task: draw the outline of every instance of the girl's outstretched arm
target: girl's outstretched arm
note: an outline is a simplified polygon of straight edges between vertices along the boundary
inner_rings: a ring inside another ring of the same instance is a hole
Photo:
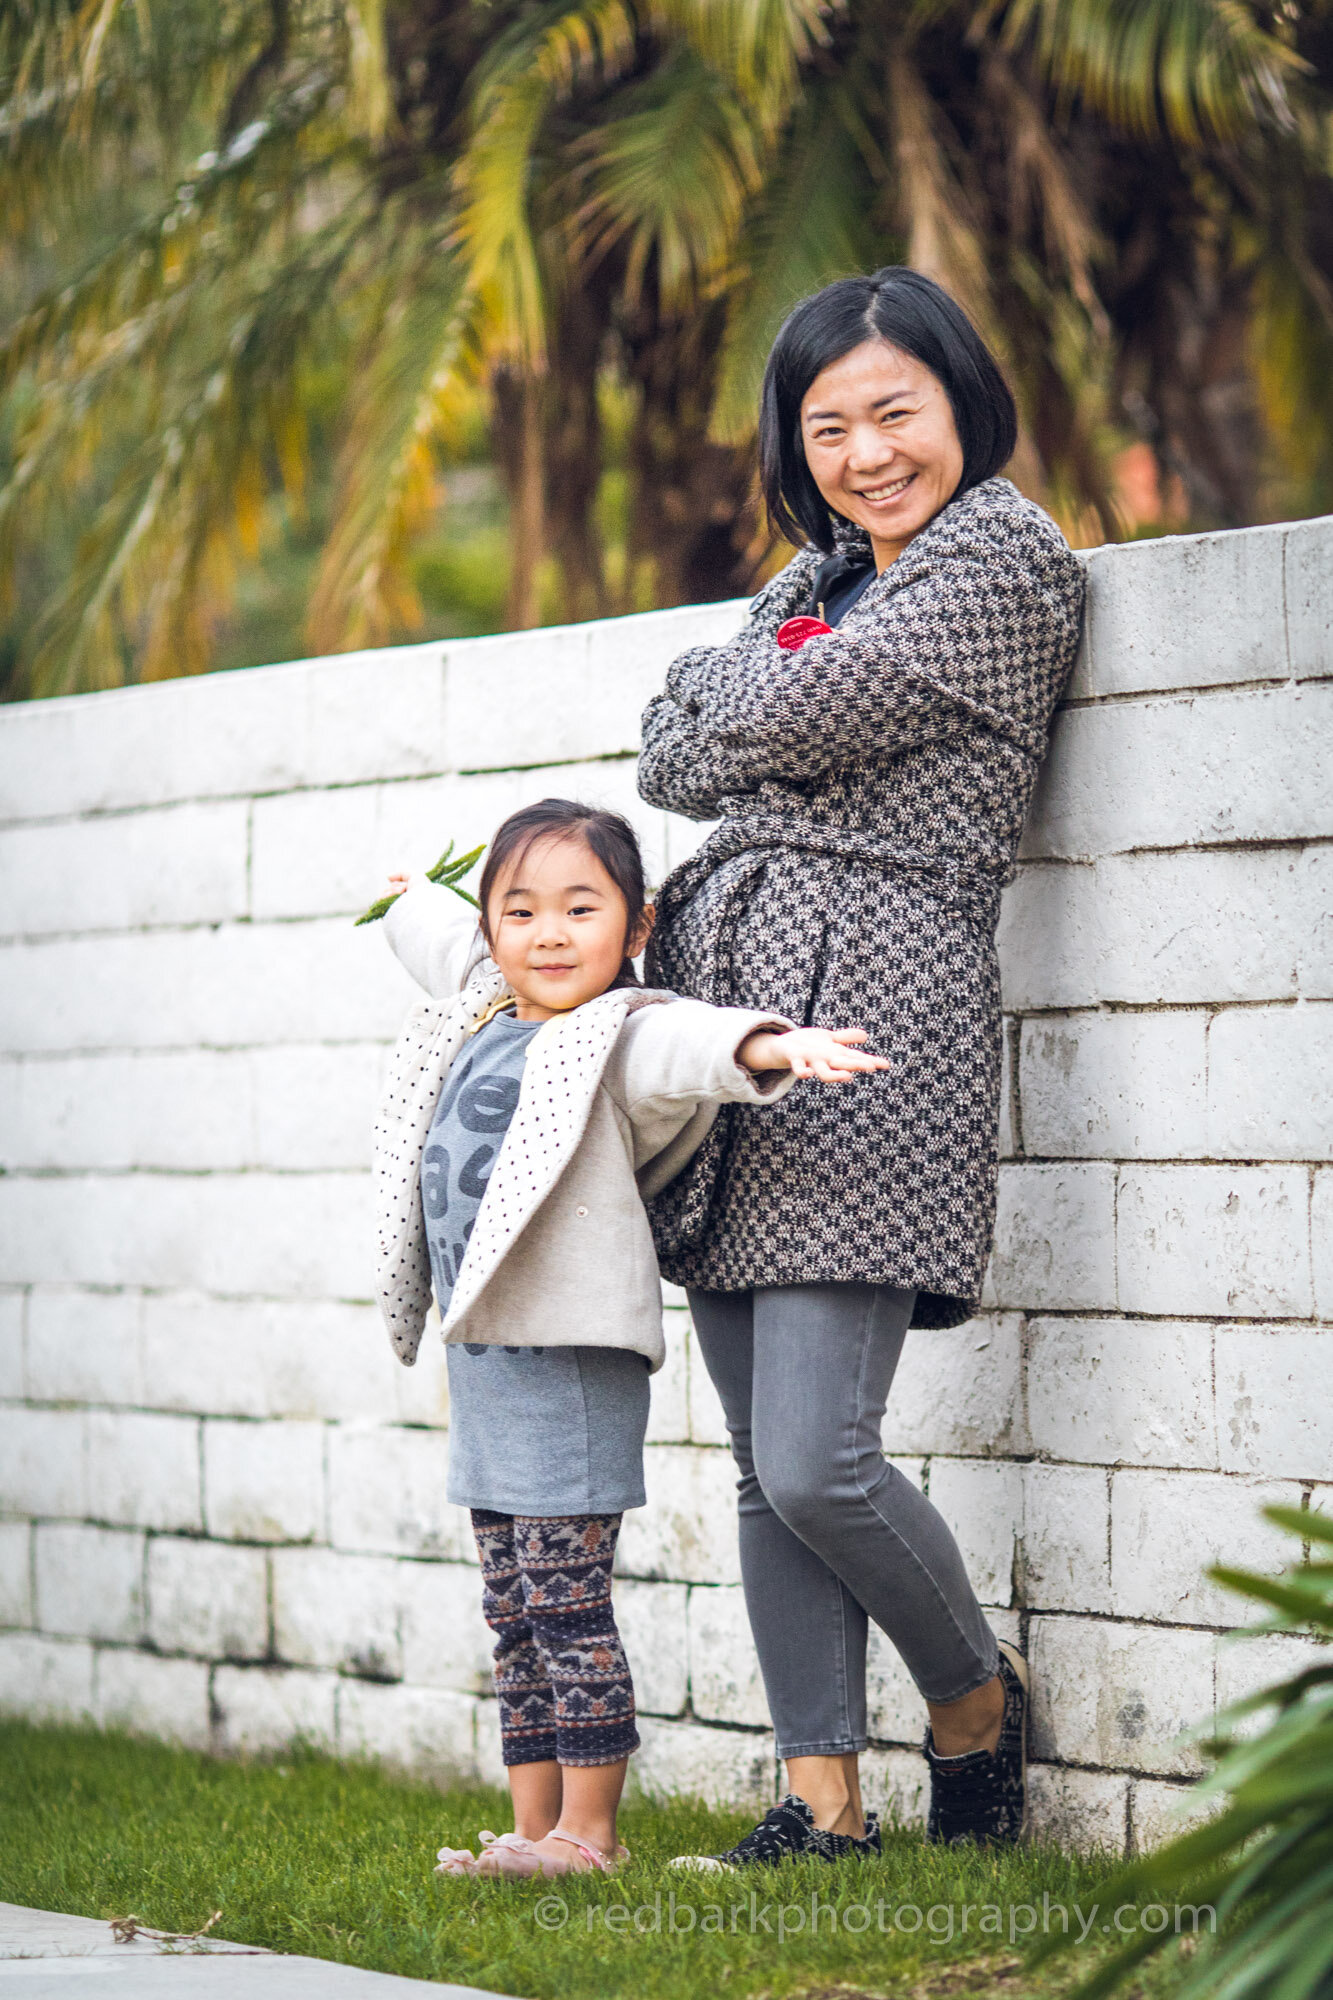
[[[806,1027],[780,1032],[761,1030],[749,1035],[736,1052],[739,1064],[757,1074],[790,1069],[794,1077],[833,1083],[851,1082],[857,1075],[890,1069],[891,1061],[857,1047],[869,1038],[865,1030],[857,1027],[839,1030]]]
[[[476,965],[489,954],[474,914],[448,889],[425,879],[391,875],[390,886],[407,885],[384,916],[384,930],[387,942],[413,978],[434,998],[448,998],[460,991]]]

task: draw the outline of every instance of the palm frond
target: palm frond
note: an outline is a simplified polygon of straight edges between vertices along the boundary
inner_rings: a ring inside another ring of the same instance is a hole
[[[885,261],[886,243],[869,224],[873,195],[841,82],[812,79],[796,105],[758,201],[751,206],[734,252],[736,274],[712,415],[712,435],[722,442],[737,444],[753,434],[762,379],[770,346],[781,322],[794,305],[832,279]]]
[[[223,240],[233,261],[251,259],[260,241],[275,229],[273,206],[261,198],[265,183],[282,186],[284,209],[298,198],[312,174],[326,175],[334,156],[333,144],[314,146],[315,159],[304,159],[302,143],[326,102],[334,81],[331,71],[309,73],[274,105],[272,114],[244,129],[221,154],[206,151],[164,204],[132,230],[114,239],[74,281],[58,284],[37,300],[0,341],[0,390],[38,356],[51,356],[83,333],[134,317],[156,298],[183,282],[201,257],[212,267]]]
[[[740,103],[690,50],[676,51],[650,77],[624,91],[615,116],[589,134],[582,147],[582,198],[576,220],[579,253],[595,262],[617,244],[625,247],[627,297],[637,299],[652,259],[663,305],[674,311],[712,286],[728,264],[748,204],[762,181],[756,134]]]
[[[300,477],[300,371],[307,353],[323,338],[328,299],[344,271],[363,219],[353,213],[333,219],[278,270],[261,269],[244,292],[217,285],[195,304],[189,347],[197,353],[200,319],[210,317],[213,340],[194,367],[145,384],[146,413],[159,406],[84,536],[69,576],[44,618],[31,672],[33,691],[47,693],[123,680],[127,650],[137,651],[142,678],[200,670],[207,662],[210,625],[226,601],[236,549],[255,546],[271,451],[290,484]]]
[[[1232,138],[1250,121],[1287,125],[1291,122],[1290,89],[1308,67],[1288,44],[1258,22],[1245,0],[1008,0],[1003,32],[1010,48],[1028,43],[1042,72],[1059,91],[1079,96],[1125,131],[1150,135],[1164,128],[1186,144],[1199,145],[1205,137]]]
[[[461,257],[427,237],[393,260],[378,312],[367,323],[346,445],[342,454],[336,507],[311,598],[306,625],[316,651],[381,642],[393,629],[418,623],[420,613],[406,573],[405,554],[413,533],[435,502],[435,447],[447,423],[450,393],[463,375],[480,372],[480,329],[484,307]]]
[[[545,359],[546,305],[531,212],[534,155],[548,108],[586,76],[616,76],[633,58],[638,25],[626,0],[589,0],[585,6],[548,8],[502,39],[479,74],[473,97],[472,133],[459,166],[461,201],[460,227],[473,289],[489,299],[502,350],[520,366],[540,369]]]
[[[385,45],[384,0],[343,0],[349,47],[348,75],[350,124],[372,142],[378,142],[385,134],[391,115],[391,101]]]
[[[666,41],[681,39],[695,51],[707,68],[729,84],[770,136],[776,133],[789,110],[803,71],[814,50],[829,43],[829,18],[847,11],[847,0],[648,0],[648,17]]]

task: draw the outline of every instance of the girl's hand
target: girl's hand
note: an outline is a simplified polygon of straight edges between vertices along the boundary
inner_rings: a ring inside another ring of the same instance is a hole
[[[388,880],[392,891],[396,893],[405,892],[411,885],[412,877],[406,873],[395,873],[389,875]]]
[[[811,1027],[776,1033],[762,1030],[748,1037],[736,1053],[739,1063],[754,1072],[790,1069],[797,1078],[813,1078],[832,1083],[850,1082],[858,1074],[890,1069],[891,1061],[853,1046],[869,1039],[865,1030],[854,1028],[832,1031]]]

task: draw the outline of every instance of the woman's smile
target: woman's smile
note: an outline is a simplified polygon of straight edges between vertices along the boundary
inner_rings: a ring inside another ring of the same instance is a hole
[[[850,489],[858,498],[873,506],[882,506],[891,504],[904,494],[916,478],[916,472],[910,472],[893,480],[869,487]]]

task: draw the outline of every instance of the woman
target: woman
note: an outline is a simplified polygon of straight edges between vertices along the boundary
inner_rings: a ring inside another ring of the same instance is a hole
[[[779,332],[766,370],[760,425],[761,472],[770,517],[800,552],[761,592],[734,640],[681,655],[645,715],[638,788],[649,803],[722,824],[662,888],[648,970],[653,982],[717,1004],[774,1006],[799,1022],[863,1021],[892,1068],[853,1094],[810,1092],[762,1115],[728,1106],[690,1166],[652,1205],[664,1273],[687,1286],[699,1345],[723,1404],[739,1470],[741,1562],[748,1610],[790,1791],[727,1856],[682,1858],[705,1867],[879,1852],[878,1826],[861,1811],[856,1755],[866,1744],[865,1655],[868,1617],[888,1633],[928,1703],[929,1839],[1016,1841],[1025,1819],[1026,1661],[990,1630],[944,1520],[880,1451],[880,1422],[907,1327],[954,1327],[976,1311],[994,1223],[1001,1026],[995,928],[1052,716],[1077,647],[1084,577],[1055,523],[998,474],[1016,443],[1015,404],[992,357],[956,303],[924,275],[894,267],[834,283],[795,309]]]

